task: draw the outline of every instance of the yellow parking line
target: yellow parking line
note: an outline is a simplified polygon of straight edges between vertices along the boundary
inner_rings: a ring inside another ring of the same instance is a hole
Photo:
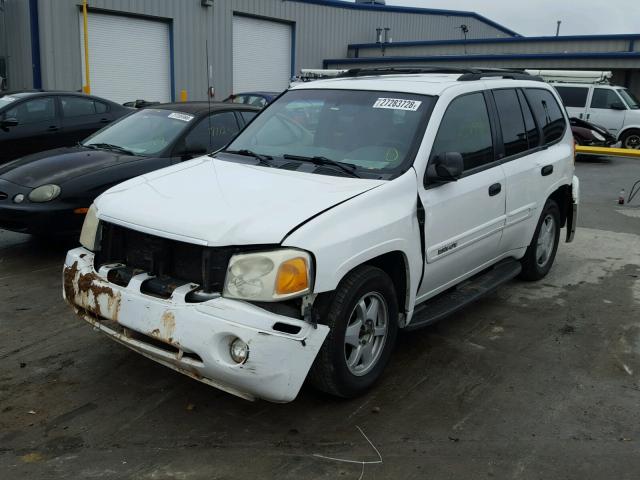
[[[633,157],[640,158],[640,150],[636,149],[611,148],[605,147],[579,146],[576,146],[576,153],[581,154],[592,154],[597,155],[612,156]]]

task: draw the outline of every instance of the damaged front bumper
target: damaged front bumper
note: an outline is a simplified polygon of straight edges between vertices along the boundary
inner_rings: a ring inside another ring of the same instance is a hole
[[[67,253],[63,277],[63,296],[80,317],[116,341],[155,361],[210,385],[249,400],[260,398],[275,402],[288,402],[296,397],[329,330],[328,326],[320,325],[315,328],[304,321],[275,314],[245,302],[220,297],[201,303],[188,303],[185,297],[192,289],[191,284],[177,288],[169,299],[162,299],[141,293],[140,286],[150,275],[143,274],[133,277],[125,288],[106,281],[107,268],[95,273],[93,266],[93,254],[84,248],[77,248]],[[237,337],[249,346],[248,358],[244,364],[235,363],[230,354],[230,345]]]

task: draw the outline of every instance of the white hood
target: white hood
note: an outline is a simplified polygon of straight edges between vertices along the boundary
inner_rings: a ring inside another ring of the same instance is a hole
[[[280,243],[289,232],[308,219],[342,202],[379,185],[385,181],[318,175],[243,164],[204,157],[135,178],[112,188],[99,197],[96,203],[99,218],[138,230],[164,237],[205,245],[213,246]]]

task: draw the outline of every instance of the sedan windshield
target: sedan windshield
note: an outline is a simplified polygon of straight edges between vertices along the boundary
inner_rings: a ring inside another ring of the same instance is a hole
[[[160,153],[173,143],[194,120],[194,116],[184,113],[158,109],[145,109],[128,116],[91,136],[83,142],[83,146],[90,146],[130,152],[137,155],[152,155]]]
[[[626,89],[618,89],[618,92],[622,97],[628,106],[632,109],[640,109],[640,100],[631,92]]]
[[[230,152],[249,152],[266,157],[311,163],[319,169],[331,162],[338,162],[361,173],[385,174],[398,174],[406,170],[413,162],[430,111],[435,99],[429,96],[391,92],[319,89],[302,89],[289,91],[263,111],[226,149]]]

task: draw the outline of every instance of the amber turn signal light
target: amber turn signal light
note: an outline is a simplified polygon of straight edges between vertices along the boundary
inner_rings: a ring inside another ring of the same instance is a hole
[[[309,286],[308,269],[307,263],[305,259],[301,257],[297,257],[286,261],[281,264],[277,273],[275,293],[278,295],[287,295],[292,294],[306,290]]]

